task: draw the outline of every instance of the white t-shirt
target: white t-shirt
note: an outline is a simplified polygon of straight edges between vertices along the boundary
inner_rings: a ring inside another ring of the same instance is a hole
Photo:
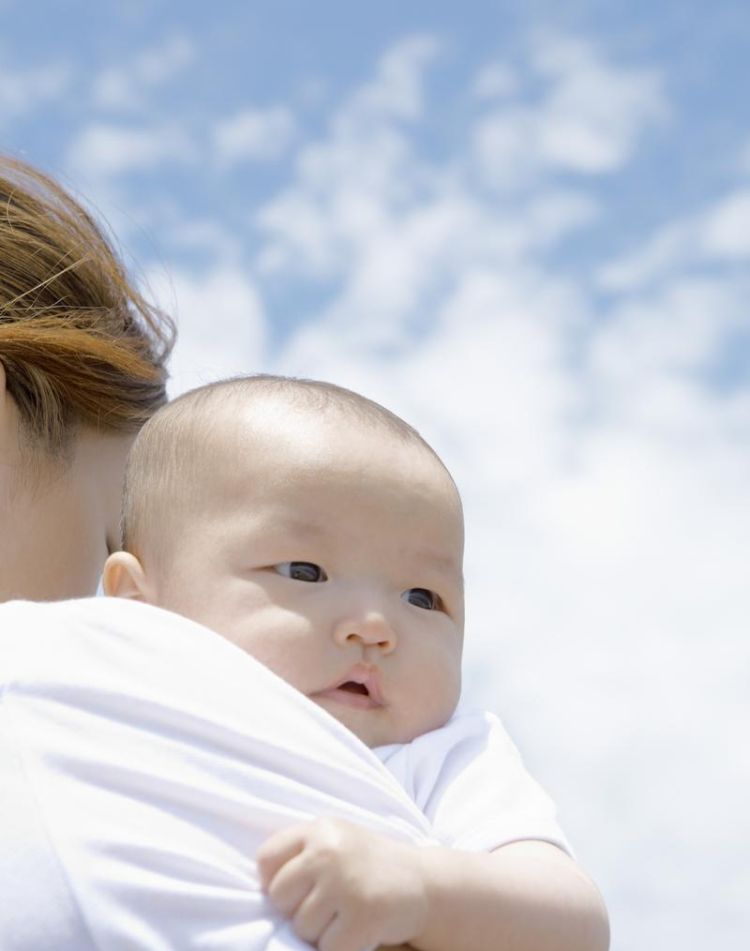
[[[50,604],[13,603],[0,606],[0,947],[5,951],[86,951],[92,949],[299,951],[306,948],[260,892],[254,856],[260,843],[276,829],[321,815],[338,816],[422,847],[442,842],[465,848],[491,848],[517,838],[542,838],[566,847],[549,801],[528,776],[496,719],[465,714],[408,745],[371,751],[335,719],[232,644],[202,626],[165,611],[129,601],[92,599]],[[480,773],[487,792],[475,789]]]
[[[397,779],[410,798],[430,822],[432,834],[446,847],[474,851],[491,851],[515,841],[530,839],[547,841],[571,854],[571,849],[557,821],[555,804],[526,770],[519,754],[498,717],[488,712],[459,709],[445,726],[417,738],[409,743],[379,747],[372,750]]]

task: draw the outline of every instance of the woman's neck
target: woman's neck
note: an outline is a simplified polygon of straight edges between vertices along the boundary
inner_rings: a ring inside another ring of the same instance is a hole
[[[118,546],[120,497],[125,458],[133,436],[109,435],[83,429],[76,437],[69,460],[58,462],[32,456],[20,449],[18,420],[14,420],[6,398],[5,413],[0,412],[0,601],[13,599],[52,600],[93,595],[96,591],[102,567],[109,549]]]

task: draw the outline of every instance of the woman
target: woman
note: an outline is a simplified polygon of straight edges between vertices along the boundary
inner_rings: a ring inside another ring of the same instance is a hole
[[[173,345],[174,327],[171,319],[148,304],[129,279],[109,241],[87,211],[51,179],[20,160],[0,157],[0,601],[16,598],[47,600],[94,594],[107,551],[119,544],[119,497],[125,456],[137,430],[166,400],[166,361]]]

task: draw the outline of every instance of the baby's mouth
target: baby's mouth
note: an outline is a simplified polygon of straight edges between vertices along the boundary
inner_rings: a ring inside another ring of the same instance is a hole
[[[354,681],[347,681],[339,686],[337,689],[357,694],[368,696],[370,695],[369,691],[366,685],[362,683],[358,683]]]
[[[329,699],[346,706],[362,709],[373,709],[383,705],[379,682],[379,674],[377,670],[366,665],[357,665],[348,672],[346,678],[333,686],[313,695],[317,699]]]

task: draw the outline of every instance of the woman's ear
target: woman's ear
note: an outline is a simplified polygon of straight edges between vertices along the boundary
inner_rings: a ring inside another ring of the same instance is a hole
[[[0,452],[7,453],[12,451],[17,446],[19,418],[17,407],[8,389],[7,382],[7,375],[2,361],[0,361]]]
[[[141,562],[130,552],[118,551],[109,556],[103,568],[102,581],[103,590],[107,596],[125,598],[149,603],[153,603],[153,596],[152,587],[147,578]]]
[[[10,395],[7,388],[7,375],[2,361],[0,361],[0,420],[4,418],[7,413],[9,406]]]

